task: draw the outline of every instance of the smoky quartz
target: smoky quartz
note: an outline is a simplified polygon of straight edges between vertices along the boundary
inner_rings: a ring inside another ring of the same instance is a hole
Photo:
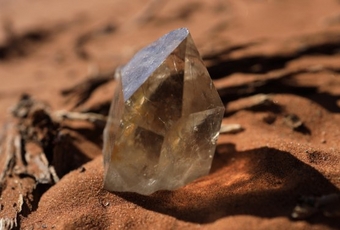
[[[224,111],[224,107],[205,66],[187,28],[182,28],[170,32],[137,53],[119,72],[116,87],[104,133],[104,188],[110,191],[127,192],[134,192],[147,195],[159,190],[173,190],[209,173]]]

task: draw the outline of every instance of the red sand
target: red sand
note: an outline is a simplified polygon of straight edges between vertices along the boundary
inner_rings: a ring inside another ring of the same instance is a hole
[[[69,173],[43,194],[36,210],[27,216],[21,216],[20,227],[24,229],[257,229],[340,229],[340,216],[326,217],[320,212],[304,220],[292,220],[290,216],[300,196],[319,196],[340,192],[340,42],[340,2],[334,0],[236,1],[154,1],[154,8],[142,8],[152,1],[145,0],[134,3],[120,0],[114,1],[47,1],[0,0],[0,20],[18,36],[36,32],[41,38],[27,39],[20,49],[11,48],[6,41],[6,29],[0,30],[0,47],[5,47],[5,51],[0,52],[0,109],[6,111],[25,92],[50,104],[54,110],[71,109],[74,104],[66,102],[60,91],[84,80],[97,72],[107,72],[124,63],[142,46],[153,41],[163,34],[178,27],[188,27],[204,59],[227,108],[224,123],[239,123],[245,130],[236,134],[222,134],[219,139],[217,149],[210,174],[176,191],[161,191],[149,196],[125,193],[109,193],[102,189],[102,160],[99,144],[85,138],[77,140],[78,149],[91,158],[98,156],[84,165],[85,171],[78,169]],[[89,100],[77,110],[88,108],[101,102],[108,101],[112,94],[113,83],[98,88]],[[262,93],[271,94],[271,103],[257,106],[249,96]],[[287,124],[285,116],[295,114],[302,120],[303,126],[294,130]],[[109,25],[114,29],[110,32],[99,32]],[[4,123],[6,115],[5,111],[0,114],[0,120]],[[92,34],[85,42],[78,38]]]

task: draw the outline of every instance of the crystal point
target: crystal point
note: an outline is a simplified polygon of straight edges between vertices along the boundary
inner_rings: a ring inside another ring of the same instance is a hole
[[[147,195],[159,190],[172,190],[182,186],[209,172],[224,111],[224,107],[191,37],[189,31],[185,28],[172,31],[150,45],[141,50],[121,69],[104,134],[104,186],[107,190],[123,192],[135,192]]]

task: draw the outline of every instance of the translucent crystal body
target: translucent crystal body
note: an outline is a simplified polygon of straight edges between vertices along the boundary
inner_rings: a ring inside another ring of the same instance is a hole
[[[187,29],[183,28],[170,32],[137,53],[128,64],[121,69],[110,111],[109,118],[104,133],[104,187],[111,191],[128,191],[147,195],[159,190],[172,190],[184,185],[209,172],[224,111],[224,107]]]

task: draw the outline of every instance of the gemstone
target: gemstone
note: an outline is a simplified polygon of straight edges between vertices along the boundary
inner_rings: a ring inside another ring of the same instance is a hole
[[[104,133],[104,188],[110,191],[125,192],[134,192],[147,195],[159,190],[173,190],[209,173],[224,112],[224,106],[203,63],[189,32],[185,27],[170,32],[137,53],[130,62],[119,70],[116,87]]]

